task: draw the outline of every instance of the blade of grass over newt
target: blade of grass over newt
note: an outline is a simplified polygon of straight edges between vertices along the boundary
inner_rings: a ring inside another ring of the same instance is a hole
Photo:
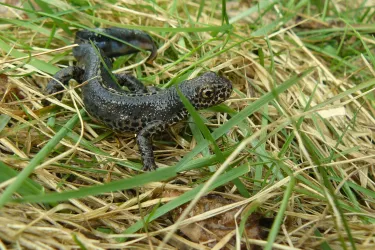
[[[119,86],[120,86],[117,80],[117,79],[112,72],[112,71],[105,62],[102,57],[100,52],[98,48],[93,41],[89,40],[91,41],[89,41],[96,54],[97,55],[106,71],[109,75],[112,80]],[[137,47],[135,46],[130,46],[133,47]]]
[[[283,92],[295,84],[301,79],[303,78],[314,70],[314,68],[311,68],[298,75],[293,76],[282,84],[276,87],[274,91],[268,93],[244,109],[238,113],[234,116],[222,126],[217,129],[212,133],[212,137],[216,140],[223,135],[232,128],[237,125],[253,113],[259,109],[264,105],[275,98],[275,94],[279,94]],[[180,172],[181,171],[185,171],[186,164],[190,161],[208,145],[208,141],[204,141],[199,144],[178,163],[176,165],[176,171]]]
[[[19,188],[24,182],[27,178],[42,161],[51,153],[53,149],[66,135],[70,131],[75,127],[79,120],[79,115],[75,114],[67,123],[66,126],[61,129],[56,133],[54,137],[50,139],[46,145],[38,152],[25,168],[20,172],[15,181],[8,186],[0,197],[0,208],[4,206],[11,198],[11,197]],[[80,114],[82,116],[85,116],[85,111],[81,109]]]
[[[184,193],[171,201],[160,207],[155,211],[151,214],[146,215],[143,220],[139,220],[134,224],[123,232],[125,234],[130,234],[136,232],[144,227],[143,222],[144,221],[150,222],[156,219],[170,211],[192,200],[197,194],[204,185],[204,183],[197,186],[193,189]],[[249,172],[249,167],[245,165],[242,165],[223,174],[216,180],[214,184],[210,186],[208,192],[235,179]],[[124,238],[121,240],[125,240]]]
[[[176,84],[176,86],[177,92],[182,101],[185,106],[185,107],[194,120],[197,126],[200,130],[206,139],[207,140],[213,145],[214,149],[214,151],[220,162],[224,162],[224,158],[223,154],[216,143],[209,130],[202,120],[199,115],[195,109],[189,101],[183,94],[180,90]]]
[[[153,182],[162,181],[175,177],[176,175],[175,169],[172,167],[168,167],[166,168],[158,169],[154,171],[145,173],[126,179],[111,182],[106,184],[87,187],[81,188],[77,190],[69,191],[58,193],[57,192],[41,195],[26,196],[26,197],[19,199],[15,199],[12,201],[21,202],[56,202],[63,201],[75,198],[79,198],[88,196],[93,195],[98,195],[107,192],[112,192],[116,191],[129,189],[137,187]]]
[[[194,120],[191,116],[188,120],[188,125],[191,131],[191,134],[193,137],[197,142],[198,143],[201,141],[206,140],[203,135],[201,131],[198,127],[194,122]],[[207,160],[207,157],[211,156],[211,152],[210,152],[209,148],[205,148],[207,149],[202,150],[201,155],[202,153],[202,158],[206,158]],[[209,167],[209,171],[213,172],[217,170],[216,169],[214,166],[210,165],[208,165]]]

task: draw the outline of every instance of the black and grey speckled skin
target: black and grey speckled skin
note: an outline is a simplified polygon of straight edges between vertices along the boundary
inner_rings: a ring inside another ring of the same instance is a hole
[[[188,113],[180,99],[175,85],[166,90],[148,89],[136,78],[125,74],[111,76],[111,61],[108,57],[137,52],[133,49],[122,48],[120,43],[108,45],[114,41],[101,36],[93,39],[95,35],[89,31],[85,31],[85,36],[94,40],[95,44],[101,44],[96,47],[86,41],[82,41],[83,31],[77,33],[76,38],[81,44],[73,49],[73,53],[78,62],[77,66],[69,67],[59,71],[47,85],[46,93],[51,94],[63,89],[60,83],[67,84],[72,77],[80,82],[89,81],[82,88],[82,94],[85,107],[89,114],[112,129],[119,132],[137,132],[137,141],[144,166],[142,170],[151,170],[156,168],[152,147],[152,136],[156,133],[163,131],[167,127],[187,118]],[[226,100],[232,92],[232,86],[230,81],[212,72],[208,72],[193,79],[182,82],[177,86],[197,110],[213,106]],[[118,30],[107,29],[103,31],[133,44],[147,50],[151,50],[151,60],[156,56],[156,47],[151,38],[147,34],[140,31],[132,31],[130,36],[124,36],[128,30],[122,29],[119,33]],[[126,86],[131,92],[123,90],[120,86]],[[116,47],[121,53],[114,52]],[[108,53],[105,49],[111,47]]]

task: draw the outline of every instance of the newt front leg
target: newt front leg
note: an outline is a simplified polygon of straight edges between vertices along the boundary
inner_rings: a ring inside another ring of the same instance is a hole
[[[69,67],[62,69],[56,73],[53,77],[53,78],[48,84],[45,90],[45,94],[49,95],[60,91],[64,90],[64,86],[68,85],[70,79],[74,79],[79,82],[81,82],[84,71],[82,68],[75,66],[69,66]],[[56,95],[56,98],[60,100],[62,98],[63,94],[61,93]],[[48,105],[49,103],[47,100],[43,100],[42,103],[44,105]]]
[[[157,133],[162,131],[165,129],[165,125],[166,124],[161,121],[157,121],[144,127],[137,135],[137,142],[141,156],[143,164],[143,169],[144,171],[148,171],[155,170],[157,167],[154,159],[154,155],[152,147],[152,136]]]

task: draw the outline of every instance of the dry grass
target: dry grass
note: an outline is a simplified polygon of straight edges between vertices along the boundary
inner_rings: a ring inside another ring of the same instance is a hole
[[[51,13],[42,5],[33,6],[42,13],[9,10],[0,24],[0,87],[2,91],[0,129],[0,183],[0,204],[7,203],[0,210],[0,249],[120,249],[124,248],[147,249],[219,249],[228,245],[229,237],[219,241],[195,243],[186,238],[177,230],[183,225],[206,219],[234,208],[240,208],[238,216],[253,208],[275,222],[268,239],[241,239],[252,244],[280,249],[375,249],[374,224],[375,172],[373,87],[374,83],[373,28],[368,25],[373,21],[372,10],[354,1],[349,8],[341,1],[330,1],[328,6],[320,5],[313,1],[279,2],[266,8],[267,0],[255,11],[247,11],[256,5],[253,1],[227,2],[227,12],[234,29],[221,26],[222,4],[213,0],[205,3],[197,23],[200,3],[134,1],[123,1],[115,5],[109,2],[94,10],[97,2],[83,3],[75,9],[86,8],[85,13],[72,11],[72,6],[62,2],[55,2],[49,6]],[[182,123],[157,139],[155,144],[157,163],[165,172],[146,174],[131,182],[140,172],[139,154],[132,134],[123,135],[115,134],[91,120],[80,110],[82,106],[78,87],[68,91],[61,102],[51,98],[54,106],[42,107],[43,88],[58,67],[73,64],[70,42],[79,25],[93,27],[93,22],[101,27],[120,25],[143,26],[159,44],[158,57],[153,66],[143,64],[144,54],[120,59],[126,64],[116,65],[118,71],[125,71],[142,79],[145,83],[168,87],[179,77],[192,77],[209,70],[219,72],[233,82],[235,90],[230,100],[218,109],[221,113],[210,111],[200,112],[211,131],[221,130],[217,144],[225,155],[217,155],[207,147],[198,127],[191,123]],[[212,190],[234,202],[196,217],[180,217],[180,223],[173,223],[169,210],[201,196]],[[16,173],[22,170],[32,171],[27,183],[20,181],[18,192],[7,198],[6,190],[16,181]],[[64,139],[56,141],[57,146],[47,150],[45,158],[39,155],[58,132]],[[175,198],[163,195],[170,191],[191,192],[190,196]],[[74,131],[61,131],[69,120]],[[144,227],[135,227],[147,217],[149,221]],[[275,87],[286,85],[287,89],[283,91]],[[49,198],[46,193],[61,193]],[[176,165],[178,171],[166,167]],[[192,29],[172,30],[172,27]],[[84,188],[98,185],[97,189]],[[229,120],[233,126],[224,125]],[[204,26],[208,31],[199,31]]]

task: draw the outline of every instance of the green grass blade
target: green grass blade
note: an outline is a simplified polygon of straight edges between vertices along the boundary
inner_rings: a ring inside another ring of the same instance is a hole
[[[293,192],[296,182],[292,172],[288,169],[288,174],[290,178],[290,180],[284,193],[282,201],[276,217],[270,231],[267,239],[267,243],[264,249],[265,250],[269,250],[273,249],[272,246],[276,239],[276,237],[280,229],[281,224],[283,223],[284,217],[285,212],[289,203],[289,200]]]
[[[34,170],[52,151],[55,146],[60,143],[61,140],[65,137],[67,133],[75,127],[79,120],[79,116],[76,114],[67,122],[66,126],[61,129],[58,133],[56,133],[54,137],[50,139],[46,145],[38,152],[25,168],[20,172],[15,181],[8,186],[0,197],[0,208],[4,206],[6,202],[10,200],[13,193],[17,191],[21,186],[27,178]],[[86,113],[82,109],[80,112],[82,116]]]
[[[27,21],[14,19],[10,19],[0,18],[0,22],[3,23],[7,23],[16,25],[20,27],[23,27],[44,35],[48,37],[49,37],[51,32],[49,29],[41,27],[32,23]],[[58,39],[62,41],[66,44],[71,44],[71,41],[70,41],[66,39],[62,36],[58,34],[55,34],[53,38],[56,39]]]
[[[81,188],[77,190],[67,191],[59,193],[50,193],[42,195],[28,196],[18,199],[12,200],[18,202],[45,202],[43,203],[64,201],[69,199],[85,197],[91,195],[98,195],[103,193],[129,189],[142,186],[151,182],[163,181],[172,178],[176,176],[174,168],[171,167],[167,168],[159,169],[152,172],[147,172],[128,179],[124,179],[115,181],[101,185],[97,185],[88,187]]]
[[[31,58],[29,64],[36,68],[41,70],[45,72],[53,75],[54,74],[60,69],[52,65],[41,60],[35,58]],[[24,53],[17,50],[13,48],[8,44],[2,40],[0,38],[0,49],[4,51],[6,53],[11,53],[9,54],[16,58],[27,57],[28,60],[30,56],[30,55]]]
[[[279,86],[275,88],[275,90],[265,95],[244,109],[240,111],[237,115],[234,116],[222,126],[214,131],[211,136],[216,140],[232,128],[240,123],[253,113],[258,110],[264,105],[274,99],[276,95],[283,92],[295,84],[301,79],[310,73],[315,69],[311,68],[300,74],[292,76],[291,78]],[[184,171],[188,162],[192,160],[194,156],[201,152],[201,151],[208,146],[208,142],[203,142],[199,144],[178,163],[177,162],[176,167],[177,171]]]
[[[41,9],[41,10],[50,14],[53,16],[55,13],[54,14],[54,10],[51,9],[48,3],[42,0],[35,0],[35,2]],[[68,25],[61,21],[57,19],[51,18],[54,20],[58,27],[62,28],[66,33],[71,35],[73,33],[70,30]],[[54,2],[53,0],[52,2]]]
[[[346,218],[344,215],[343,210],[335,194],[335,192],[331,182],[329,181],[327,172],[325,168],[320,165],[320,160],[322,157],[319,152],[309,138],[302,132],[301,136],[305,146],[311,156],[311,158],[316,165],[318,166],[318,170],[320,174],[320,179],[322,179],[324,183],[325,189],[324,195],[326,196],[328,200],[333,200],[331,206],[335,206],[341,221],[347,234],[348,240],[345,240],[341,234],[339,234],[339,238],[343,249],[347,249],[346,244],[349,242],[352,248],[352,249],[356,249],[355,243],[350,229]],[[337,222],[336,225],[338,227]]]
[[[10,116],[3,114],[1,115],[0,116],[0,134],[7,125],[11,118]]]
[[[214,151],[220,162],[224,162],[224,157],[222,153],[211,134],[209,130],[200,117],[200,116],[197,112],[193,106],[180,90],[176,84],[176,86],[177,92],[186,109],[187,109],[189,113],[192,117],[197,126],[200,130],[206,139],[207,140],[213,145]]]
[[[27,178],[17,192],[21,195],[23,196],[28,195],[33,195],[42,194],[43,192],[43,187],[34,181],[28,178]],[[13,169],[2,162],[0,160],[0,183],[2,183],[12,178],[16,177],[20,173],[19,172]]]
[[[259,11],[275,4],[276,4],[277,1],[273,0],[261,0],[263,1],[259,1],[259,3],[254,5],[255,6],[251,7],[248,9],[233,17],[228,22],[232,24],[254,13],[258,13]]]
[[[183,194],[157,209],[152,215],[145,216],[144,221],[148,221],[150,222],[154,220],[172,210],[190,201],[195,198],[195,197],[203,186],[203,184],[197,186],[193,189]],[[208,191],[216,188],[229,182],[234,179],[239,177],[245,174],[249,171],[249,166],[241,166],[231,170],[221,175],[215,182],[212,186],[210,186]],[[143,228],[143,222],[141,219],[123,232],[125,234],[130,234],[135,232]]]

